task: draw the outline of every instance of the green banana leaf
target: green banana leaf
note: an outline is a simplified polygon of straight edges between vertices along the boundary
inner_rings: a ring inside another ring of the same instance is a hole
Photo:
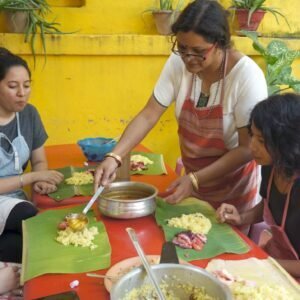
[[[81,212],[84,206],[77,206],[71,208],[63,209],[49,210],[27,220],[23,221],[23,260],[21,279],[23,283],[37,276],[48,273],[75,273],[88,272],[108,268],[111,263],[111,248],[106,230],[104,224],[96,220],[91,210],[88,214],[89,222],[89,227],[94,226],[98,228],[99,234],[95,236],[94,242],[98,247],[92,251],[89,247],[64,246],[55,240],[57,236],[57,225],[69,212]]]
[[[140,171],[130,171],[131,175],[135,174],[152,175],[156,175],[167,174],[167,171],[164,162],[163,155],[161,154],[152,153],[142,152],[131,152],[131,155],[141,155],[146,157],[152,161],[153,161],[153,164],[151,164],[147,165],[148,169]]]
[[[158,197],[157,202],[157,206],[155,215],[157,224],[163,228],[164,234],[167,241],[171,241],[176,234],[185,230],[178,228],[174,228],[167,225],[167,220],[173,217],[179,217],[183,214],[189,214],[199,212],[209,218],[212,224],[212,227],[207,235],[207,242],[201,251],[197,251],[192,249],[184,249],[176,246],[178,256],[182,259],[188,261],[211,258],[223,253],[234,253],[239,254],[246,253],[251,249],[242,238],[227,224],[221,224],[217,222],[215,211],[208,203],[195,198],[188,198],[175,205],[168,204]]]
[[[64,175],[64,180],[58,186],[56,191],[52,193],[48,194],[48,196],[58,202],[65,199],[70,198],[77,195],[85,196],[89,196],[93,195],[93,183],[84,185],[71,185],[66,183],[65,180],[73,176],[74,172],[82,172],[92,168],[85,168],[69,166],[64,168],[56,169],[56,170],[60,172]]]

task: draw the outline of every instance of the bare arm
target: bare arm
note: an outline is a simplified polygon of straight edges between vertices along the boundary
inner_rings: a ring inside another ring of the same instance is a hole
[[[298,260],[277,260],[278,263],[288,272],[293,276],[296,277],[300,277],[300,261]]]
[[[145,106],[135,117],[129,124],[126,128],[122,135],[120,140],[114,150],[114,154],[115,153],[123,157],[128,153],[138,144],[142,141],[147,134],[155,125],[158,121],[162,114],[165,112],[166,108],[158,103],[155,99],[153,95],[152,95],[149,100]]]
[[[158,103],[152,95],[146,105],[136,116],[129,124],[122,135],[121,138],[116,146],[113,151],[116,154],[123,157],[133,149],[136,145],[140,143],[147,134],[154,126],[157,122],[166,109],[166,108]],[[115,179],[115,172],[118,165],[116,161],[112,157],[108,157],[97,167],[95,175],[95,181],[94,188],[96,189],[100,184],[105,185]]]
[[[238,129],[239,145],[235,148],[229,151],[221,157],[216,161],[208,166],[196,172],[196,175],[198,179],[200,186],[208,183],[208,184],[212,181],[222,177],[235,170],[252,159],[251,152],[249,148],[250,140],[247,127],[242,128]]]
[[[240,214],[236,208],[235,206],[229,204],[223,203],[218,209],[216,213],[217,215],[217,219],[222,223],[228,223],[236,226],[254,224],[263,221],[263,215],[264,203],[265,202],[261,201],[251,209],[244,212]]]
[[[63,179],[63,175],[56,171],[47,171],[47,163],[44,148],[40,147],[32,152],[31,161],[32,171],[21,175],[13,176],[8,177],[0,179],[0,194],[4,194],[7,193],[12,192],[23,187],[24,186],[32,184],[36,182],[43,181],[47,182],[47,184],[54,185],[59,183]]]

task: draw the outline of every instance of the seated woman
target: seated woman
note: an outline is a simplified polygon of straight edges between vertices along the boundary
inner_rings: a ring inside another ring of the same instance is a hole
[[[13,262],[21,262],[22,246],[22,220],[34,216],[37,212],[36,208],[29,202],[22,188],[26,185],[32,184],[35,191],[39,193],[48,193],[56,190],[56,185],[62,181],[63,175],[56,171],[51,171],[47,170],[47,163],[43,146],[47,138],[46,133],[37,111],[32,105],[27,104],[30,93],[31,87],[30,71],[26,62],[21,58],[11,53],[4,48],[0,48],[0,261]],[[30,160],[32,172],[22,174],[29,160]]]
[[[300,114],[300,96],[293,94],[284,94],[280,95],[272,96],[256,105],[253,110],[250,117],[251,150],[255,159],[258,164],[262,165],[262,180],[260,192],[264,200],[248,211],[240,214],[234,206],[228,204],[224,204],[218,209],[217,214],[220,221],[235,225],[250,224],[258,223],[263,220],[269,227],[269,231],[264,232],[265,237],[268,236],[263,246],[269,255],[275,258],[289,273],[295,277],[300,277],[300,241],[298,231],[300,227]]]

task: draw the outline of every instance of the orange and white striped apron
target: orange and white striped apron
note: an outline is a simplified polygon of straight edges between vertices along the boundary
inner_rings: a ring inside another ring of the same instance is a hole
[[[224,141],[223,126],[223,105],[225,77],[223,75],[220,104],[208,107],[199,108],[195,107],[195,103],[191,99],[191,93],[194,80],[193,79],[178,119],[179,126],[178,130],[182,159],[186,172],[195,172],[206,167],[217,160],[229,151],[226,146]],[[214,208],[218,208],[223,202],[235,205],[239,211],[243,211],[252,207],[255,201],[257,190],[258,179],[257,174],[257,166],[254,159],[232,172],[213,181],[206,185],[200,186],[198,191],[194,191],[193,196],[210,203]]]

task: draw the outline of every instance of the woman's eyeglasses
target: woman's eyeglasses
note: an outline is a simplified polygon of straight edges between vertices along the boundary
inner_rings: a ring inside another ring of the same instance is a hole
[[[207,56],[215,46],[217,44],[213,44],[210,48],[203,50],[201,50],[201,53],[188,53],[187,48],[186,50],[184,46],[182,49],[180,45],[179,47],[177,42],[176,40],[173,44],[171,51],[175,54],[183,58],[189,57],[194,58],[195,58],[201,61],[205,61],[207,57]]]

